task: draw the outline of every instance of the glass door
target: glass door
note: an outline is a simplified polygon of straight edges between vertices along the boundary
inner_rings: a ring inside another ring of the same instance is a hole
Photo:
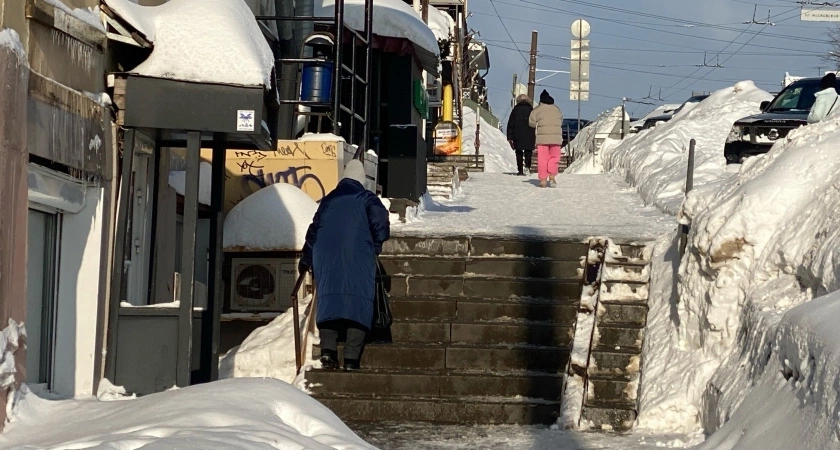
[[[26,380],[27,384],[43,384],[49,389],[51,380],[54,344],[56,298],[55,290],[57,271],[57,244],[59,215],[31,209],[28,214],[27,271],[27,298],[25,327],[27,331]]]

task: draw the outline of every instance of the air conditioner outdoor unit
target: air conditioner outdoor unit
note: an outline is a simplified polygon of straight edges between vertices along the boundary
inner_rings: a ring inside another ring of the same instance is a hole
[[[299,259],[295,258],[233,258],[231,266],[231,285],[230,310],[242,312],[255,311],[261,312],[270,311],[282,312],[291,306],[290,297],[298,276],[297,267]]]

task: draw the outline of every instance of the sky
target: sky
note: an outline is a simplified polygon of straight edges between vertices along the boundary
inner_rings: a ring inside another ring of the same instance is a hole
[[[510,109],[513,75],[518,74],[519,82],[527,84],[527,65],[532,29],[538,32],[538,70],[569,70],[569,58],[572,22],[578,18],[585,18],[591,25],[591,85],[590,100],[581,104],[581,118],[592,119],[600,112],[620,104],[623,97],[642,102],[627,102],[631,117],[640,117],[655,107],[644,103],[682,103],[695,91],[715,91],[748,79],[769,92],[779,92],[786,71],[795,76],[818,76],[833,68],[821,57],[829,51],[827,32],[834,25],[829,22],[804,22],[800,20],[800,4],[794,0],[481,0],[469,0],[468,27],[481,34],[476,38],[488,44],[491,66],[487,78],[491,108],[502,121],[506,121]],[[536,95],[546,88],[569,119],[577,117],[577,103],[569,100],[569,74],[559,73],[537,83]],[[548,76],[551,72],[538,72],[537,79]],[[766,24],[769,14],[772,25]]]

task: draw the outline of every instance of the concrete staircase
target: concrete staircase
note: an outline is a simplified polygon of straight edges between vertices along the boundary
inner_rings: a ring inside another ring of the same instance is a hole
[[[363,370],[356,372],[313,370],[306,375],[312,395],[346,421],[355,422],[416,421],[459,424],[546,424],[555,422],[559,408],[582,284],[582,263],[587,251],[587,244],[575,242],[549,242],[467,238],[436,239],[399,237],[387,242],[382,260],[388,274],[394,319],[392,344],[370,344],[362,357]],[[619,332],[621,339],[630,339]]]
[[[583,316],[578,315],[578,327],[587,320],[595,326],[588,326],[592,331],[590,336],[579,336],[575,344],[588,343],[588,351],[585,362],[573,361],[570,370],[570,376],[584,382],[583,398],[573,399],[570,394],[563,400],[582,404],[579,425],[588,428],[628,430],[632,427],[637,415],[637,394],[641,371],[640,362],[648,309],[648,286],[650,278],[650,250],[643,246],[607,244],[596,251],[600,257],[597,278],[591,285],[591,301],[582,300],[581,305]]]
[[[464,169],[451,165],[442,163],[438,164],[427,164],[427,190],[434,200],[448,200],[455,196],[460,189],[460,183],[468,178],[468,174]]]

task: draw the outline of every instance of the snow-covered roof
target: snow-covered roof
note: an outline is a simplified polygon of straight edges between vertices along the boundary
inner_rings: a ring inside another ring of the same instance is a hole
[[[72,9],[67,6],[60,0],[44,0],[48,3],[68,14],[93,27],[104,32],[106,29],[101,16],[99,6],[87,8],[78,8]]]
[[[207,162],[201,162],[199,168],[199,191],[198,200],[200,204],[211,205],[211,193],[212,165]],[[179,195],[185,195],[186,171],[171,171],[169,174],[169,185],[176,190]]]
[[[301,251],[305,242],[305,235],[317,209],[317,204],[306,194],[298,188],[290,184],[278,183],[262,189],[244,199],[231,210],[225,219],[223,245],[225,249],[247,251]]]
[[[449,40],[454,36],[455,20],[448,14],[433,6],[429,5],[428,25],[438,40]]]
[[[146,76],[196,82],[251,86],[270,86],[274,58],[250,8],[241,0],[171,0],[159,6],[150,7],[137,5],[129,0],[104,0],[105,4],[153,43],[153,50],[148,59],[136,67],[132,72]]]
[[[400,0],[375,0],[373,16],[373,33],[380,36],[400,38],[405,38],[421,48],[439,57],[439,48],[436,37],[431,28],[424,23],[420,15],[409,5]],[[345,24],[361,32],[364,28],[364,0],[345,0]],[[334,15],[335,0],[315,0],[315,16],[325,17]]]

